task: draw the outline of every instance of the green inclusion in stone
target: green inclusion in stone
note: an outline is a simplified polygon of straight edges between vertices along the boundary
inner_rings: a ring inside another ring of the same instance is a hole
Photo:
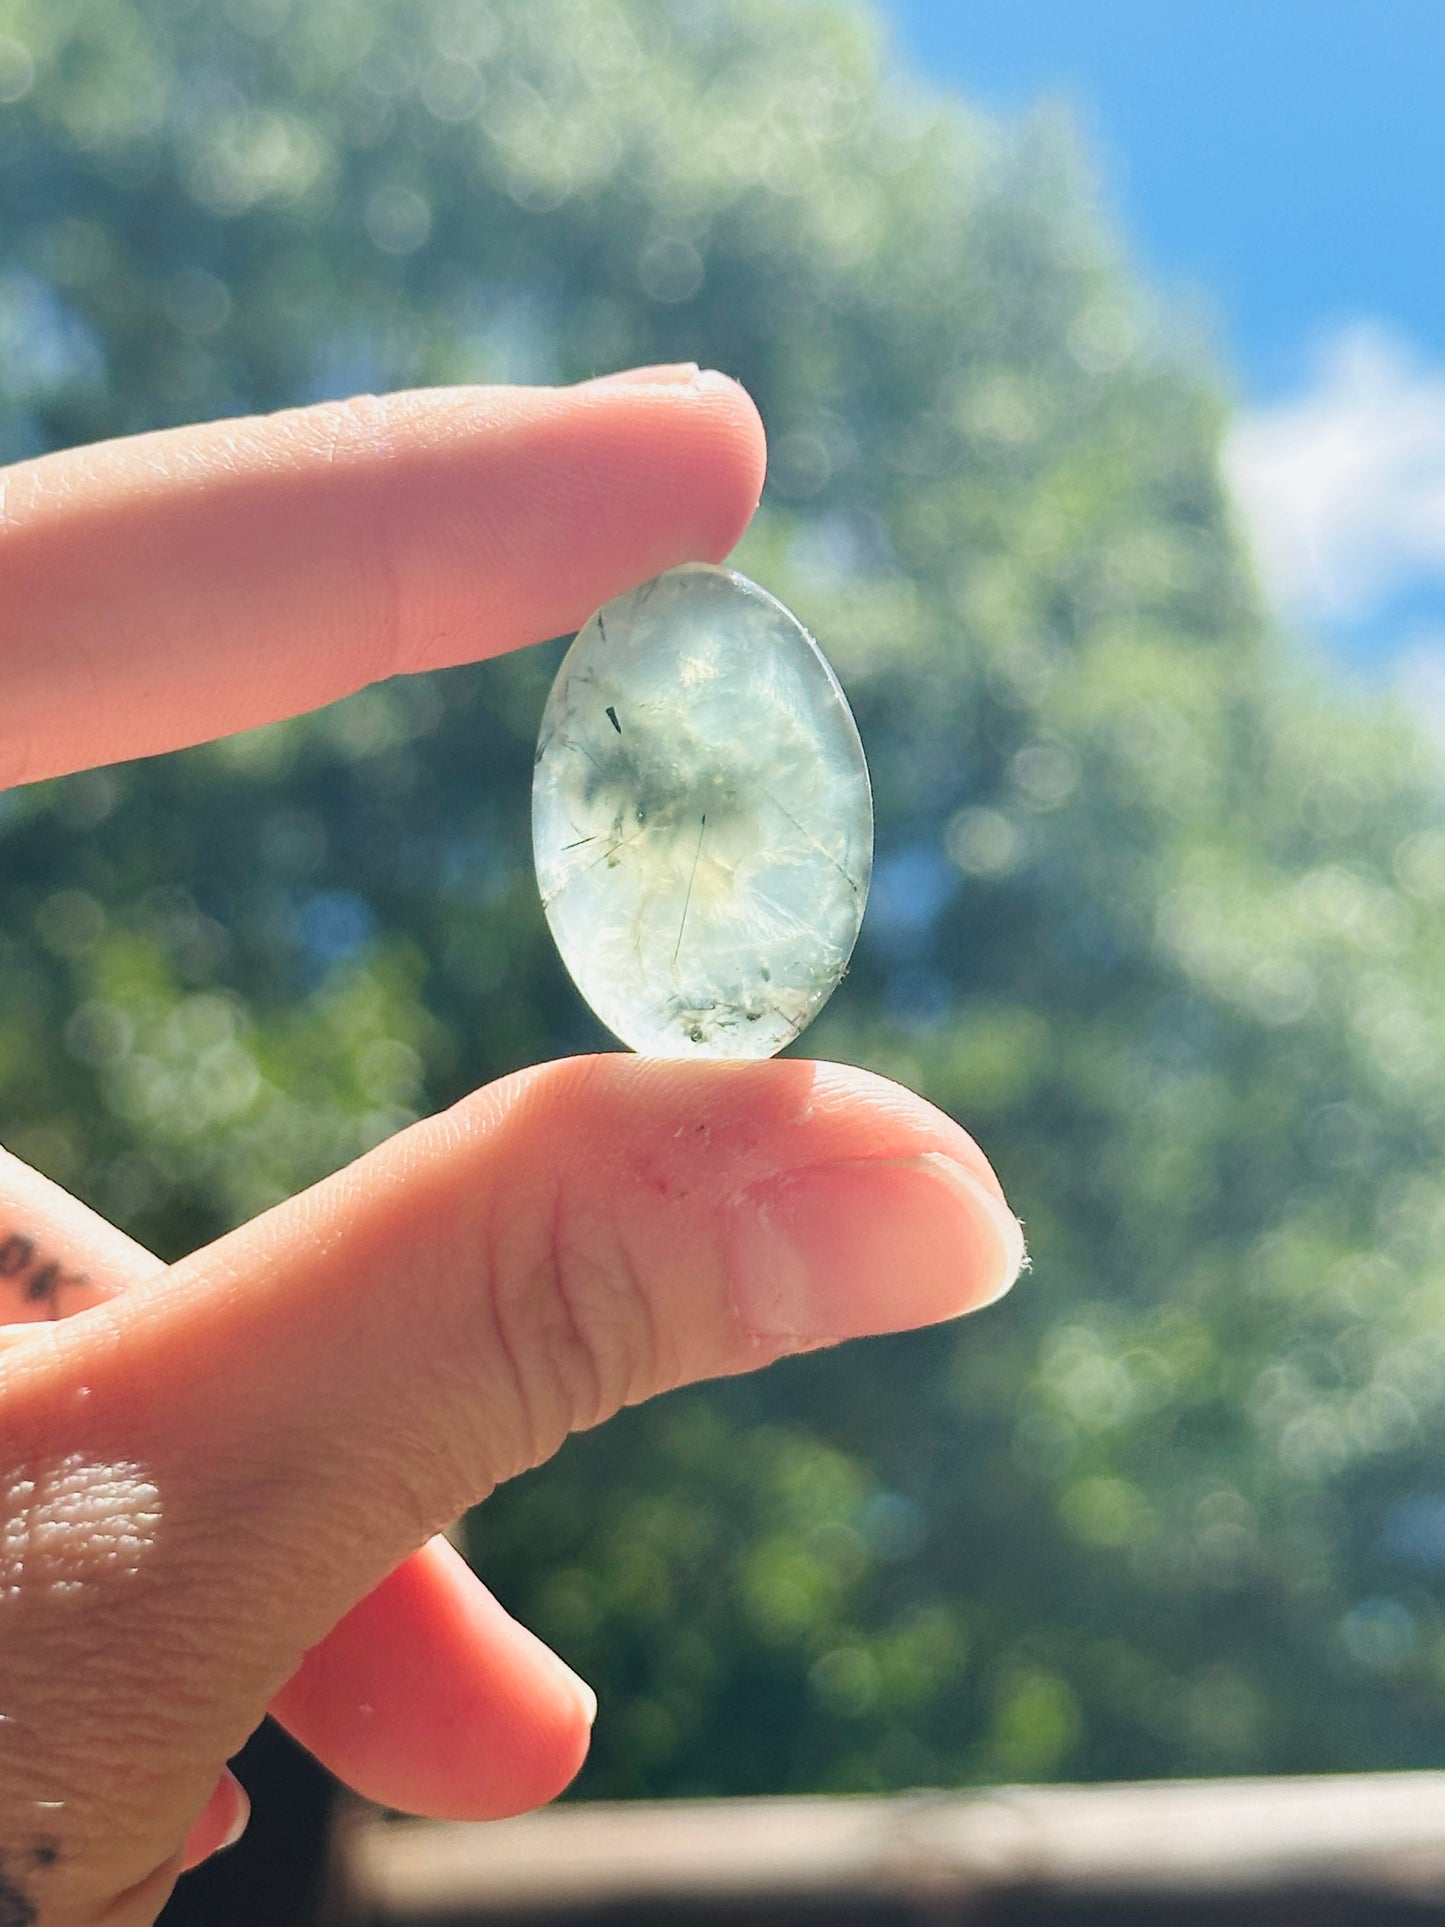
[[[537,752],[533,801],[534,859],[545,913],[564,962],[593,1010],[624,1043],[655,1057],[762,1058],[779,1051],[810,1022],[844,974],[860,926],[872,867],[872,802],[867,768],[854,720],[833,671],[797,618],[756,584],[725,568],[696,564],[676,568],[606,605],[581,628],[562,664],[546,705]]]

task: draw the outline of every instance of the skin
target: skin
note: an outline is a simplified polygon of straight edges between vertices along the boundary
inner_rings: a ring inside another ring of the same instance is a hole
[[[1021,1235],[984,1156],[957,1125],[912,1095],[863,1072],[800,1062],[664,1064],[618,1055],[551,1064],[502,1080],[170,1269],[41,1176],[0,1153],[0,1633],[0,1920],[54,1927],[147,1927],[180,1873],[244,1823],[244,1796],[223,1765],[269,1708],[340,1777],[378,1801],[443,1817],[490,1818],[541,1803],[565,1786],[583,1759],[595,1704],[583,1682],[500,1608],[436,1532],[463,1509],[620,1407],[692,1380],[758,1368],[791,1351],[949,1318],[998,1297],[1023,1262]],[[298,712],[382,678],[490,655],[577,627],[603,601],[678,561],[724,558],[756,507],[765,457],[757,412],[735,383],[687,368],[647,370],[565,391],[473,389],[392,396],[144,437],[43,459],[0,475],[0,784],[167,750]]]

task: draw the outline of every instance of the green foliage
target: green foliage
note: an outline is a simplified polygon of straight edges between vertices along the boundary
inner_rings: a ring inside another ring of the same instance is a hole
[[[602,1794],[1433,1763],[1445,1738],[1445,1493],[1432,1443],[1445,1416],[1444,818],[1437,761],[1401,719],[1291,659],[1262,616],[1216,476],[1222,407],[1197,354],[1120,267],[1066,128],[1041,120],[1007,131],[889,76],[869,22],[849,7],[761,0],[0,0],[0,450],[7,458],[142,427],[407,382],[576,378],[622,362],[695,357],[743,376],[773,436],[772,483],[742,560],[821,635],[856,700],[881,806],[877,889],[856,968],[806,1043],[912,1081],[979,1133],[1029,1224],[1037,1271],[1008,1302],[959,1329],[852,1347],[633,1412],[494,1498],[475,1524],[479,1558],[504,1596],[601,1686],[605,1712],[585,1787]],[[0,1100],[8,1142],[170,1256],[332,1168],[413,1116],[523,1061],[601,1042],[558,970],[532,892],[525,830],[531,741],[554,652],[371,690],[325,714],[184,755],[10,794],[0,821]]]

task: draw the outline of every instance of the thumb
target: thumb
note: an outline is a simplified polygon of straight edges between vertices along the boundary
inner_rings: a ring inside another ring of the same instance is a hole
[[[613,1056],[549,1065],[512,1077],[396,1138],[341,1174],[130,1292],[4,1353],[6,1450],[31,1498],[0,1589],[22,1643],[18,1707],[42,1745],[31,1793],[52,1803],[51,1921],[151,1922],[175,1874],[178,1848],[218,1773],[308,1647],[438,1525],[618,1408],[689,1380],[744,1370],[838,1338],[921,1325],[980,1306],[1007,1288],[1023,1259],[1022,1237],[981,1154],[950,1119],[870,1075],[806,1063],[682,1064]]]

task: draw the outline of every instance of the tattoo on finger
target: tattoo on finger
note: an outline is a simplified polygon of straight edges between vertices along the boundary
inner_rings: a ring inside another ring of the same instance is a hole
[[[65,1288],[87,1285],[90,1277],[84,1272],[67,1271],[59,1260],[48,1257],[33,1237],[19,1230],[10,1230],[0,1237],[0,1289],[7,1288],[29,1306],[44,1306],[52,1319],[60,1317],[60,1297]]]

